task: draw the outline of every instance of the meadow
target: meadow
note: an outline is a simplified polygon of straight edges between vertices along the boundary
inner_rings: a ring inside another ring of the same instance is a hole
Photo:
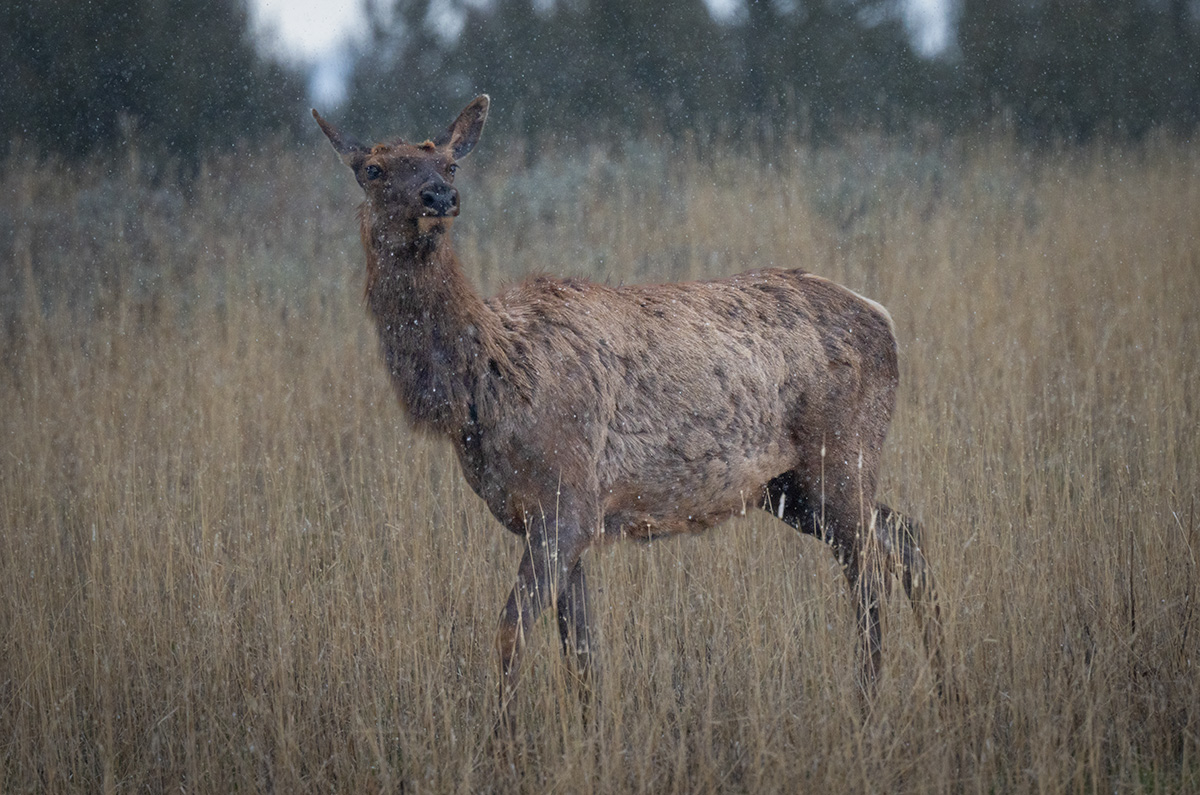
[[[497,684],[492,637],[522,549],[465,486],[449,447],[410,431],[388,385],[362,299],[362,262],[353,211],[360,191],[325,143],[211,158],[183,191],[130,151],[116,164],[71,167],[17,153],[0,172],[0,792],[1183,792],[1200,790],[1200,618],[1196,614],[1200,541],[1200,147],[1161,136],[1136,145],[1026,152],[1005,139],[906,142],[863,133],[831,147],[636,143],[524,157],[487,135],[458,178],[464,207],[454,233],[469,276],[484,293],[535,270],[617,283],[702,278],[768,265],[805,267],[885,303],[897,322],[903,378],[879,496],[924,522],[926,552],[940,579],[950,672],[960,699],[940,700],[902,589],[894,588],[886,613],[883,678],[868,711],[857,694],[853,603],[829,549],[760,512],[695,538],[612,546],[588,553],[599,641],[596,709],[586,721],[565,678],[552,619],[532,633],[519,698],[521,753],[497,754],[491,740]]]

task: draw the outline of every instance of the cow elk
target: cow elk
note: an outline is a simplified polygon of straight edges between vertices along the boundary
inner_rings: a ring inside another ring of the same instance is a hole
[[[619,538],[647,539],[699,532],[755,506],[830,544],[855,595],[860,643],[859,683],[870,692],[881,662],[880,610],[894,571],[899,575],[921,628],[935,672],[941,675],[941,623],[932,573],[918,544],[917,524],[875,500],[881,452],[894,406],[899,374],[893,321],[883,306],[824,278],[799,270],[764,269],[714,281],[616,287],[540,275],[484,300],[471,288],[451,243],[450,228],[461,207],[454,172],[480,139],[490,104],[486,94],[473,100],[447,129],[432,140],[362,145],[312,114],[365,193],[359,216],[366,261],[366,299],[397,396],[414,425],[441,434],[453,445],[466,480],[502,525],[525,540],[516,582],[501,613],[496,645],[499,659],[501,716],[512,720],[511,702],[527,633],[544,608],[555,607],[563,651],[576,677],[586,684],[592,655],[584,551]]]

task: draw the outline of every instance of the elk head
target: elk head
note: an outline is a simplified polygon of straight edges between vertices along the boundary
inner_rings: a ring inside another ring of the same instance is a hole
[[[486,119],[490,100],[487,95],[481,95],[471,102],[448,128],[435,138],[416,144],[398,141],[366,147],[351,137],[342,134],[313,110],[313,116],[342,159],[353,171],[365,194],[363,210],[364,244],[391,246],[408,244],[443,233],[460,211],[459,193],[452,184],[458,161],[469,154],[479,139]]]

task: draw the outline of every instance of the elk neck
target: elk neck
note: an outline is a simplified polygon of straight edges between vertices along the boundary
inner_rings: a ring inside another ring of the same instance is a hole
[[[441,229],[404,241],[386,243],[364,239],[368,265],[367,304],[376,321],[382,352],[398,396],[414,423],[453,434],[473,421],[474,397],[486,355],[501,327],[498,318],[469,284],[454,253],[448,234]]]

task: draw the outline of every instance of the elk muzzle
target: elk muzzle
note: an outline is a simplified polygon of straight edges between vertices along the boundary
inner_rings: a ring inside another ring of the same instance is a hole
[[[441,180],[426,185],[420,192],[420,198],[428,216],[439,217],[457,216],[459,209],[458,191],[451,185]]]

